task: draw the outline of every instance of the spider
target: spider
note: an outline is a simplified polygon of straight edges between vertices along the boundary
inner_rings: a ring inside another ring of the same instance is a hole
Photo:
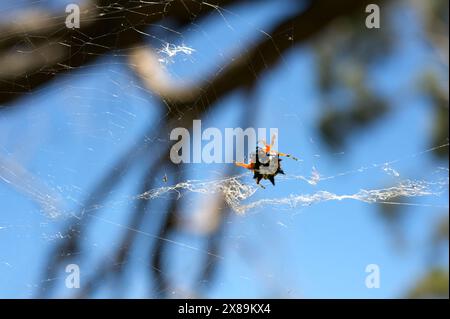
[[[299,160],[289,154],[279,152],[272,149],[275,141],[275,135],[273,135],[271,140],[271,144],[269,145],[263,140],[262,142],[264,146],[261,148],[256,145],[256,152],[251,154],[250,163],[235,162],[235,165],[251,170],[254,172],[253,178],[256,179],[256,183],[259,185],[261,179],[268,179],[275,187],[275,176],[278,174],[285,174],[281,167],[281,163],[279,163],[283,160],[278,157],[282,156],[289,157],[297,161]],[[265,187],[261,185],[261,187]]]

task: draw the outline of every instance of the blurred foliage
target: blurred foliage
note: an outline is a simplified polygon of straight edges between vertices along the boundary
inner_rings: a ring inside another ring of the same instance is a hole
[[[444,269],[432,269],[424,275],[410,291],[407,296],[409,298],[449,298],[449,274],[448,270]]]
[[[424,73],[421,81],[423,85],[423,91],[429,98],[434,111],[434,122],[432,126],[430,141],[431,146],[436,146],[448,143],[449,129],[449,93],[448,89],[449,81],[448,75],[449,69],[449,0],[434,0],[432,1],[413,1],[416,9],[422,20],[424,35],[424,40],[428,43],[435,54],[436,59],[439,63],[437,68],[431,68]],[[444,159],[449,157],[449,148],[439,148],[434,151],[435,156]]]
[[[322,98],[323,109],[318,124],[318,130],[325,144],[333,150],[340,150],[346,146],[349,138],[374,124],[395,107],[388,99],[382,98],[372,85],[369,71],[374,64],[383,63],[383,59],[391,54],[396,45],[396,32],[389,20],[389,14],[381,14],[381,29],[369,29],[360,26],[366,15],[363,11],[341,20],[313,44],[317,59],[318,85]],[[423,40],[431,49],[430,59],[424,63],[424,70],[419,72],[419,78],[411,80],[418,80],[418,90],[410,91],[412,94],[419,93],[426,98],[433,114],[429,132],[426,132],[430,148],[443,145],[449,142],[448,46],[449,1],[444,0],[418,1],[387,3],[383,11],[399,10],[402,5],[414,10],[421,22]],[[448,268],[443,268],[432,261],[423,277],[419,278],[406,295],[411,298],[449,298],[449,279]],[[407,207],[400,204],[410,202],[407,198],[399,197],[378,205],[378,215],[387,226],[392,237],[394,246],[403,248],[405,243],[402,226],[406,215]],[[432,254],[439,252],[438,247],[448,246],[449,238],[449,228],[448,211],[445,211],[435,229],[430,229],[433,239],[426,248]],[[437,160],[448,159],[449,147],[440,147],[431,152]]]
[[[399,249],[404,249],[406,245],[405,237],[403,231],[402,227],[402,223],[406,217],[405,212],[405,206],[396,204],[399,203],[408,203],[407,198],[403,197],[396,197],[388,200],[384,203],[379,203],[379,216],[388,228],[391,238],[392,236],[394,246]]]
[[[382,62],[385,57],[389,55],[395,46],[395,31],[387,14],[381,14],[382,29],[370,29],[360,26],[366,17],[363,11],[339,21],[339,28],[334,28],[322,36],[314,45],[317,56],[318,84],[322,96],[324,109],[318,124],[320,134],[326,144],[334,150],[345,147],[348,137],[353,134],[357,134],[363,128],[375,123],[392,108],[387,100],[380,97],[378,93],[370,86],[371,80],[368,75],[371,65]],[[430,137],[430,148],[448,143],[449,129],[448,62],[448,1],[437,0],[412,2],[423,21],[424,33],[428,39],[434,39],[430,45],[439,46],[440,51],[447,49],[447,64],[440,68],[431,68],[425,72],[419,80],[422,93],[429,98],[430,104],[434,112],[434,122],[431,126]],[[433,153],[439,158],[448,158],[448,148],[438,148]]]
[[[433,239],[433,243],[434,245],[438,245],[442,243],[444,243],[448,245],[449,241],[449,220],[448,211],[444,212],[443,216],[439,221],[436,226],[434,233]]]
[[[430,102],[434,110],[434,123],[430,126],[432,126],[430,141],[430,145],[435,146],[442,145],[449,142],[449,109],[448,88],[444,88],[437,77],[438,76],[435,72],[429,71],[425,72],[421,80],[422,84],[421,86],[423,91],[430,100]],[[439,148],[434,150],[434,154],[439,158],[448,158],[449,154],[449,148]]]
[[[319,131],[325,143],[334,150],[344,147],[348,137],[381,118],[389,109],[387,102],[369,85],[368,70],[371,65],[378,62],[391,51],[393,44],[389,23],[381,16],[383,27],[375,30],[361,27],[361,21],[365,21],[366,13],[359,12],[339,21],[339,28],[333,28],[316,42],[314,46],[317,55],[318,83],[325,108],[322,112],[322,116],[318,125]]]
[[[366,96],[365,98],[361,97],[348,109],[344,110],[329,109],[323,114],[319,125],[322,136],[328,144],[330,146],[334,149],[338,149],[343,146],[346,139],[351,133],[355,133],[360,129],[376,120],[388,110],[386,103],[374,96]]]

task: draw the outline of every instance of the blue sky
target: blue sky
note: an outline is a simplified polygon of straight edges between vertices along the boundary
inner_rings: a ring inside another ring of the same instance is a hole
[[[400,296],[426,269],[425,259],[431,227],[448,207],[448,190],[441,195],[411,199],[417,206],[405,208],[407,216],[403,226],[408,245],[402,252],[396,249],[388,229],[378,216],[376,205],[351,200],[323,202],[307,207],[265,207],[227,218],[217,276],[205,297],[395,298]],[[371,168],[331,179],[312,186],[300,180],[287,180],[257,191],[255,198],[283,198],[293,194],[310,194],[322,190],[340,194],[351,194],[363,189],[384,188],[405,179],[436,180],[436,169],[447,164],[434,160],[429,153],[413,156],[429,148],[427,133],[433,122],[432,108],[417,90],[414,80],[430,58],[428,48],[420,39],[416,22],[411,12],[396,10],[395,21],[412,21],[408,26],[397,23],[398,41],[394,53],[373,67],[370,75],[381,94],[392,97],[395,107],[384,119],[351,137],[347,147],[340,152],[329,152],[318,135],[315,126],[321,111],[314,54],[309,46],[302,46],[287,53],[277,68],[261,77],[253,103],[259,108],[255,122],[256,127],[279,127],[279,149],[301,157],[302,163],[284,160],[284,169],[288,175],[310,175],[314,166],[322,176],[332,176],[363,167]],[[3,158],[18,162],[46,185],[42,191],[50,190],[63,198],[63,211],[74,211],[87,196],[97,180],[113,165],[115,159],[142,135],[148,122],[162,119],[164,115],[157,112],[157,97],[146,92],[121,58],[109,55],[93,66],[65,74],[51,84],[16,102],[17,111],[0,113],[0,153]],[[52,247],[60,240],[58,232],[63,229],[68,216],[50,219],[42,209],[11,185],[0,180],[0,297],[33,297],[41,285],[44,263]],[[288,12],[288,6],[281,8],[273,3],[255,10],[245,7],[212,13],[202,24],[193,24],[181,35],[161,34],[159,39],[195,48],[192,55],[178,55],[166,65],[173,78],[182,81],[193,81],[218,68],[238,49],[245,48],[248,39],[261,38],[272,23]],[[130,197],[139,193],[136,181],[145,169],[144,163],[130,168],[130,173],[104,204],[99,217],[82,239],[83,247],[76,259],[82,270],[82,282],[95,268],[99,261],[107,261],[124,228],[130,208],[137,204]],[[150,236],[140,234],[126,277],[129,283],[124,291],[115,291],[110,283],[100,289],[96,297],[144,297],[149,295],[146,247]],[[173,262],[164,270],[183,288],[196,283],[192,276],[205,256],[203,251],[170,244],[169,256]],[[248,108],[249,101],[242,92],[235,92],[219,102],[216,109],[206,115],[203,124],[220,128],[235,127],[243,108]],[[187,167],[189,178],[213,178],[229,164],[193,164]],[[368,290],[365,286],[365,266],[372,263],[379,264],[381,272],[381,288]],[[170,239],[201,249],[205,243],[187,234],[180,234]],[[71,296],[64,286],[64,271],[56,278],[47,278],[55,282],[58,296]],[[392,176],[372,165],[397,160],[392,166],[401,176]],[[148,215],[157,220],[167,198],[158,199]],[[188,193],[183,195],[188,210],[196,205],[201,196]],[[158,233],[155,223],[144,231],[150,235]],[[407,98],[396,98],[396,91],[409,91]],[[161,179],[165,172],[156,172],[155,178]],[[445,210],[420,205],[445,206]],[[445,177],[448,172],[440,171],[437,177]],[[173,297],[183,296],[174,288]],[[152,45],[164,45],[152,39]]]

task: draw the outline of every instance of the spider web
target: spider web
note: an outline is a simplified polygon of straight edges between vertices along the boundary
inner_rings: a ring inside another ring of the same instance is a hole
[[[157,162],[165,144],[170,143],[162,124],[169,116],[171,103],[150,90],[130,70],[127,50],[114,52],[88,66],[72,68],[53,83],[17,102],[22,111],[0,114],[2,134],[0,165],[1,195],[6,213],[0,220],[0,235],[4,244],[12,239],[36,260],[31,270],[26,270],[27,263],[8,248],[0,259],[3,276],[0,286],[6,287],[3,297],[32,296],[53,284],[59,287],[56,295],[77,296],[78,292],[64,288],[64,268],[41,280],[43,260],[54,247],[74,236],[63,231],[68,222],[76,226],[95,220],[97,224],[80,235],[81,245],[75,253],[59,252],[59,258],[71,257],[70,262],[79,263],[83,272],[82,283],[96,278],[96,270],[107,274],[109,267],[128,266],[133,270],[131,290],[123,296],[148,296],[148,291],[142,285],[136,270],[147,267],[149,260],[139,254],[121,263],[114,258],[113,248],[120,245],[119,234],[126,229],[138,237],[166,243],[173,251],[169,256],[175,266],[153,269],[172,279],[169,287],[160,283],[153,283],[156,294],[163,292],[175,297],[197,296],[191,287],[209,285],[210,279],[196,280],[196,272],[204,258],[211,257],[206,266],[221,262],[232,270],[218,282],[229,282],[229,277],[250,282],[251,288],[240,294],[235,287],[213,292],[206,296],[262,296],[258,292],[261,285],[276,289],[283,296],[303,296],[298,285],[286,278],[269,262],[253,272],[241,265],[252,263],[243,257],[259,237],[255,235],[242,238],[239,231],[248,230],[251,222],[257,222],[263,232],[266,219],[273,229],[295,227],[297,213],[320,215],[321,205],[327,203],[337,211],[351,200],[363,204],[357,208],[367,214],[372,207],[382,204],[427,210],[431,208],[448,211],[448,165],[427,160],[435,150],[448,148],[448,143],[427,148],[424,141],[406,140],[405,133],[398,139],[410,145],[390,154],[392,147],[378,150],[367,145],[377,141],[365,136],[365,143],[353,139],[350,151],[330,153],[318,142],[311,123],[318,118],[317,96],[308,96],[313,81],[302,81],[304,100],[312,106],[298,108],[295,90],[299,72],[314,73],[308,66],[314,59],[309,47],[293,50],[302,57],[295,63],[291,53],[283,54],[281,64],[267,75],[257,76],[260,98],[237,92],[217,102],[218,106],[211,111],[200,103],[178,111],[181,123],[190,111],[205,108],[203,124],[220,128],[242,126],[280,127],[280,149],[300,157],[301,162],[282,161],[287,176],[277,176],[276,187],[269,185],[264,189],[255,184],[251,173],[232,170],[229,164],[186,164],[176,171],[165,165],[152,168],[151,187],[142,189],[140,175],[151,162]],[[119,34],[130,28],[143,35],[155,52],[161,68],[179,85],[194,83],[213,70],[213,76],[219,76],[225,64],[248,52],[255,38],[269,38],[270,21],[276,21],[288,13],[289,4],[277,11],[273,3],[266,4],[253,12],[253,16],[244,15],[249,8],[224,8],[205,1],[198,2],[213,9],[203,21],[192,20],[181,32],[168,20],[143,29],[141,25],[124,26],[110,32]],[[180,215],[188,234],[191,229],[194,236],[161,234],[155,223],[129,224],[128,218],[131,211],[138,211],[143,202],[155,202],[155,206],[143,210],[146,217],[160,219],[167,206],[178,201],[184,205]],[[224,236],[224,242],[232,242],[218,253],[194,237],[199,234],[208,238],[218,216],[204,209],[218,197],[232,210],[221,222],[235,229]],[[112,171],[120,175],[129,172],[121,186],[108,191],[104,198],[91,193],[108,168],[105,163],[112,163]],[[107,278],[100,277],[96,284],[96,296],[120,296]],[[15,43],[13,51],[17,53],[36,50],[34,34]],[[33,6],[51,8],[52,17],[62,16],[61,1],[44,1]],[[241,110],[247,103],[259,108],[252,119],[242,121]],[[129,151],[129,145],[138,146],[126,156],[125,170],[120,170],[116,158]],[[0,12],[21,11],[28,1],[0,8]],[[187,270],[190,280],[183,279],[183,258],[195,265]],[[285,84],[275,85],[273,78],[282,78],[285,72],[290,74]],[[136,1],[136,7],[160,5],[161,2]],[[39,241],[35,253],[31,252],[32,241]],[[402,115],[393,115],[392,122],[401,122]],[[8,286],[6,276],[14,276],[14,283]],[[135,245],[143,250],[149,248],[141,241]],[[124,9],[119,6],[110,6],[118,14]],[[257,281],[257,271],[267,284]],[[18,127],[20,121],[28,123],[24,129]],[[232,255],[233,244],[237,249],[237,257]],[[86,47],[93,43],[83,39]],[[156,110],[163,103],[163,112]],[[153,123],[150,132],[147,123]],[[296,278],[295,270],[289,272]]]
[[[221,193],[225,195],[226,202],[236,213],[240,214],[258,207],[269,205],[280,206],[287,206],[293,208],[300,206],[307,206],[325,201],[339,201],[348,199],[360,201],[368,203],[381,203],[397,205],[415,205],[413,204],[393,202],[389,200],[401,197],[438,196],[443,194],[448,189],[448,178],[442,178],[436,181],[410,180],[402,180],[395,186],[382,189],[364,189],[352,194],[337,194],[325,191],[318,191],[312,194],[292,194],[288,197],[280,198],[255,200],[249,203],[243,204],[243,202],[254,195],[259,188],[244,179],[249,175],[239,175],[220,180],[204,181],[187,180],[172,186],[167,186],[149,190],[135,197],[139,199],[151,200],[168,193],[176,193],[179,198],[184,192],[192,192],[204,194],[212,194]],[[315,186],[322,180],[328,180],[337,176],[321,177],[318,175],[317,171],[313,171],[312,177],[308,178],[304,176],[288,176],[282,179],[282,181],[292,179],[303,181]],[[360,172],[367,169],[362,167],[357,170],[338,174],[340,178],[351,173]],[[397,175],[396,171],[389,167],[389,163],[383,163],[382,166],[384,171],[393,172]],[[373,164],[372,168],[377,168],[381,165]],[[437,207],[448,208],[447,206],[435,206]],[[416,204],[418,205],[427,206],[427,204]],[[446,147],[449,145],[444,145],[440,147]],[[445,173],[448,170],[442,169]]]

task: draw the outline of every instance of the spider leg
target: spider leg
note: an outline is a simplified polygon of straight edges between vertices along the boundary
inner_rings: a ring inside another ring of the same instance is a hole
[[[237,166],[244,167],[244,168],[252,170],[254,167],[254,163],[249,163],[235,162],[236,167]]]
[[[283,156],[291,158],[296,161],[299,161],[299,159],[289,154],[284,153],[280,152],[278,152],[276,153],[280,156]]]
[[[275,142],[276,136],[274,133],[271,138],[271,142],[270,147],[274,147],[273,146]]]
[[[262,175],[257,175],[256,178],[256,182],[259,186],[259,184],[262,178]]]

